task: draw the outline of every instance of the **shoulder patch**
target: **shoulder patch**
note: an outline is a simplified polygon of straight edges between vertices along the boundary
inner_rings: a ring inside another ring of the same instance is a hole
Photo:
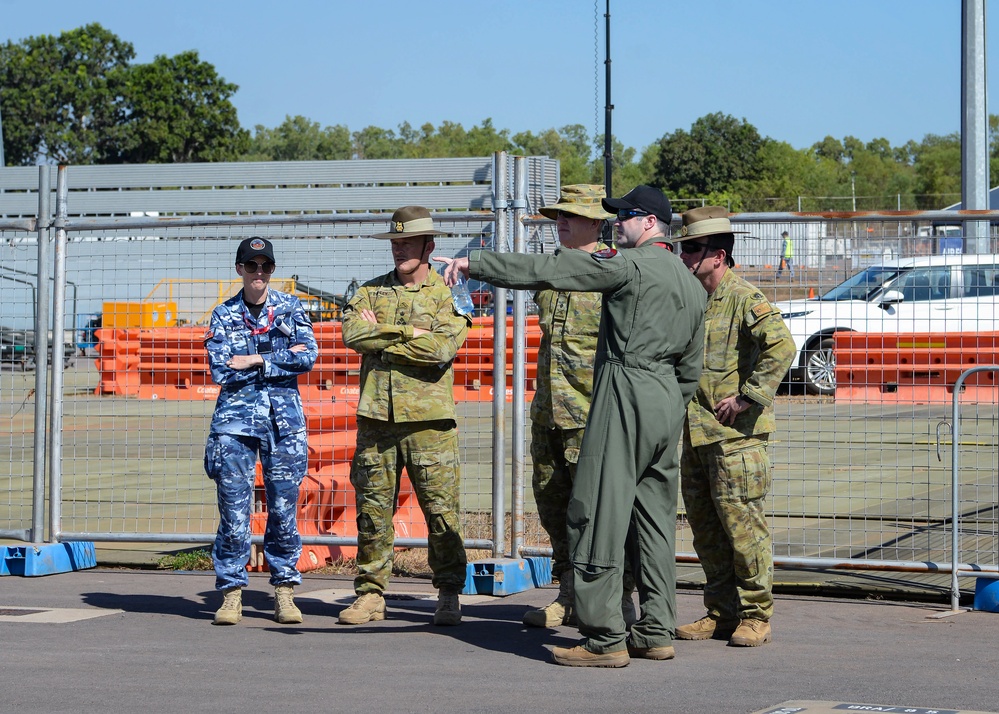
[[[592,258],[598,261],[603,261],[608,260],[614,257],[618,254],[617,250],[613,248],[607,248],[602,250],[597,251],[591,254]]]
[[[762,302],[755,305],[751,308],[751,311],[756,318],[759,319],[768,315],[773,311],[773,308],[769,302]]]
[[[212,329],[208,329],[202,336],[202,341],[207,342],[214,337],[214,332]]]

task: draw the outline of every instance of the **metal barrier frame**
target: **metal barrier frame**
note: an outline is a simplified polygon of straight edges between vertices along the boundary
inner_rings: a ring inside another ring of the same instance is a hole
[[[505,319],[495,321],[493,427],[492,539],[465,540],[466,547],[491,550],[496,558],[504,554],[514,557],[551,554],[551,548],[525,545],[525,448],[526,437],[524,321],[526,293],[513,290],[512,437],[512,502],[510,511],[512,532],[508,541],[505,529],[506,446],[507,410],[505,396],[507,380]],[[41,542],[44,531],[44,486],[47,471],[50,500],[48,541],[167,542],[204,543],[214,541],[215,533],[191,533],[183,534],[64,532],[61,527],[62,354],[56,349],[49,365],[45,342],[39,342],[35,394],[35,445],[33,479],[32,523],[30,530],[0,530],[2,537]],[[49,167],[39,167],[39,219],[0,220],[0,230],[38,232],[38,271],[47,270],[49,234],[54,230],[54,324],[65,324],[65,264],[68,236],[76,232],[147,228],[168,222],[171,227],[265,226],[318,223],[345,223],[384,224],[389,216],[373,213],[317,216],[313,215],[249,216],[190,216],[165,219],[145,217],[117,218],[69,218],[67,212],[66,167],[59,167],[55,221],[48,223]],[[511,177],[506,156],[502,151],[494,157],[493,211],[435,213],[435,218],[472,224],[494,223],[496,249],[503,252],[511,242],[514,252],[528,251],[527,233],[552,226],[552,222],[527,215],[526,164],[516,156]],[[961,563],[958,536],[960,525],[958,490],[960,482],[960,456],[957,448],[952,449],[951,562],[933,562],[775,556],[774,567],[826,570],[831,569],[889,571],[917,573],[952,573],[951,606],[957,610],[959,576],[999,578],[999,566]],[[849,214],[739,214],[732,217],[735,222],[760,221],[808,223],[824,218],[853,222],[913,220],[913,212],[866,212]],[[930,211],[918,214],[919,219],[967,222],[999,218],[999,211],[973,212]],[[36,340],[44,340],[50,324],[44,287],[49,280],[39,276]],[[965,372],[956,383],[952,408],[954,444],[960,436],[959,390],[966,377],[978,371],[999,370],[997,366],[981,366]],[[302,535],[304,545],[357,545],[354,538]],[[508,297],[505,290],[495,290],[495,314],[505,316]],[[397,539],[396,544],[406,547],[427,547],[426,539]],[[678,562],[698,562],[694,553],[678,552]],[[51,379],[51,395],[47,390],[47,378]],[[512,182],[512,201],[507,192]]]

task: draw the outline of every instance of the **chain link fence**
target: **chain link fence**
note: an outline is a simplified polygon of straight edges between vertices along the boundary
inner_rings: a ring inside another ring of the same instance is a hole
[[[134,331],[137,343],[156,333],[194,356],[199,343],[193,338],[215,305],[235,289],[233,259],[237,242],[265,224],[279,256],[273,283],[309,299],[316,325],[334,335],[338,308],[352,286],[392,269],[388,245],[366,237],[385,228],[387,213],[327,217],[269,217],[204,219],[135,217],[116,222],[77,218],[57,222],[67,239],[55,243],[55,269],[39,263],[37,233],[31,220],[0,221],[0,319],[4,347],[0,367],[0,446],[7,451],[0,494],[0,536],[41,541],[38,469],[51,476],[57,505],[48,518],[48,537],[114,541],[211,542],[217,522],[214,485],[203,475],[202,454],[214,402],[193,356],[184,369],[159,359],[154,367],[120,381],[114,373],[130,356],[106,349],[113,331]],[[835,365],[844,333],[887,330],[870,316],[889,317],[907,334],[961,333],[970,337],[955,349],[967,358],[989,355],[984,339],[996,330],[999,261],[993,253],[970,258],[934,213],[838,218],[781,214],[734,215],[745,235],[735,245],[736,270],[801,326],[798,378],[782,386],[775,407],[779,426],[772,439],[773,483],[769,502],[776,566],[789,569],[822,567],[945,573],[950,569],[955,523],[960,561],[989,575],[997,570],[997,474],[999,431],[994,372],[957,394],[930,388],[932,367],[893,381],[857,383],[860,367]],[[524,553],[544,553],[548,543],[535,515],[523,431],[527,410],[513,397],[534,391],[529,362],[523,383],[513,383],[514,364],[505,365],[510,396],[497,413],[487,364],[458,400],[464,521],[468,545],[510,554],[515,541]],[[437,213],[437,254],[455,256],[474,248],[509,249],[510,214],[502,201],[497,212]],[[56,284],[60,259],[66,267],[60,329],[51,330],[50,340],[61,347],[47,362],[65,365],[58,378],[38,373],[34,334],[39,311]],[[303,387],[306,403],[350,402],[350,368],[332,369]],[[342,485],[348,444],[327,421],[316,442]],[[304,534],[305,542],[349,546],[350,532],[330,521],[337,511],[326,510]],[[826,374],[840,380],[827,393],[809,381],[805,362],[821,352],[828,339]],[[555,247],[550,222],[527,220],[527,251],[550,251]],[[906,285],[922,270],[946,293],[923,300],[905,296]],[[872,271],[852,300],[821,299],[850,277]],[[479,284],[481,316],[472,332],[492,330],[493,293]],[[682,509],[677,525],[678,558],[695,560]],[[38,413],[46,413],[44,449],[58,456],[51,465],[38,455]],[[792,237],[792,262],[780,271],[784,230]],[[504,427],[501,447],[494,442],[496,419],[519,422],[522,429]],[[886,347],[865,349],[884,377]],[[961,413],[960,430],[953,432],[954,399]],[[953,353],[926,338],[929,353]],[[59,391],[39,401],[50,381]],[[951,466],[955,447],[960,467]],[[510,511],[523,500],[523,513]]]

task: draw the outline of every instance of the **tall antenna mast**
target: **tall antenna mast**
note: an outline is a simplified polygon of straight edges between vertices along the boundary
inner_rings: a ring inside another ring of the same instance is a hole
[[[611,127],[613,106],[611,102],[611,67],[610,44],[610,0],[606,0],[605,26],[606,44],[605,75],[606,86],[605,91],[605,125],[604,170],[606,195],[609,197],[613,195],[612,190],[612,136]]]

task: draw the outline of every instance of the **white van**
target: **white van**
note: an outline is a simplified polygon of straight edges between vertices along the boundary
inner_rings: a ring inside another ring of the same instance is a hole
[[[881,261],[861,271],[818,298],[776,303],[793,336],[798,352],[789,374],[790,380],[803,381],[807,391],[814,394],[834,394],[835,388],[834,333],[845,330],[863,332],[953,332],[998,331],[997,302],[999,298],[999,254],[938,255]]]

